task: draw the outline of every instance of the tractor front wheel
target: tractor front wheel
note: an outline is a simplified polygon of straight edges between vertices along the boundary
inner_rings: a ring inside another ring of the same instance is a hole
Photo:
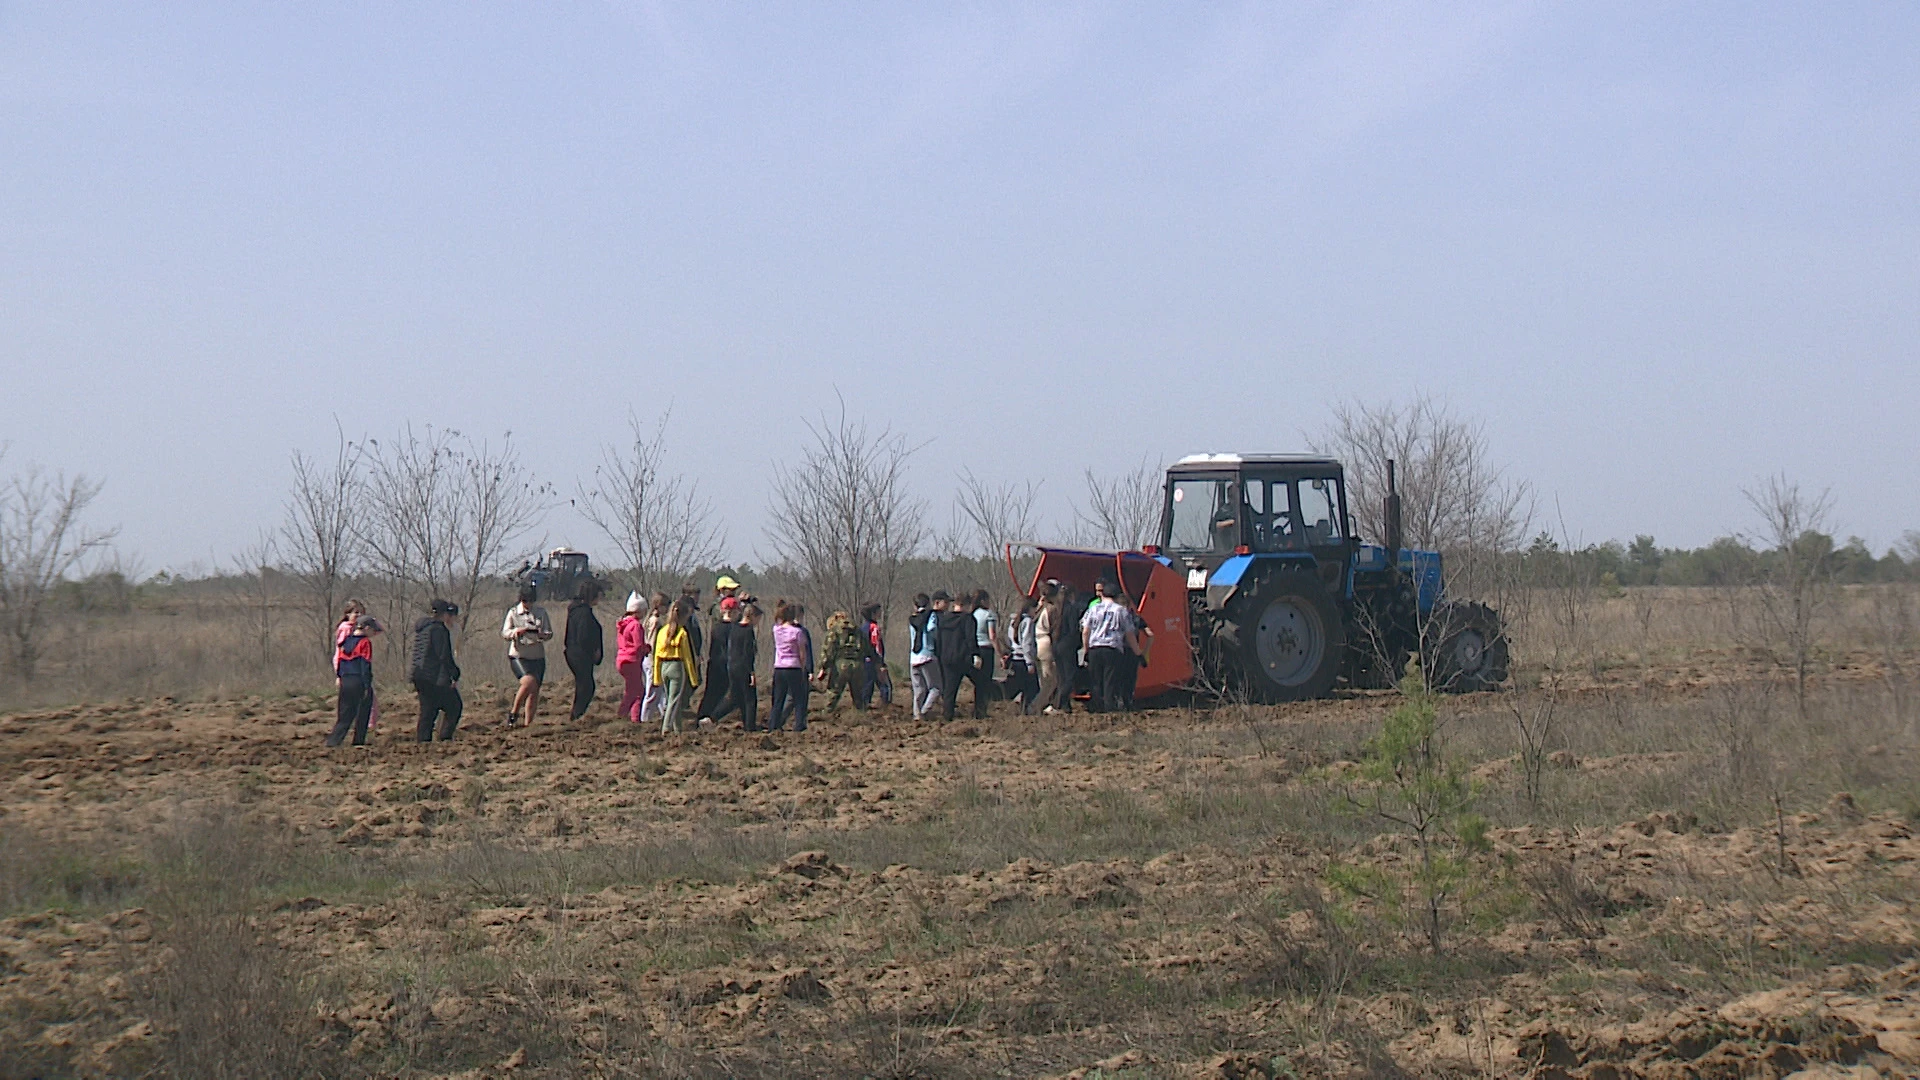
[[[1345,642],[1344,625],[1328,591],[1315,574],[1301,570],[1286,570],[1273,573],[1233,602],[1221,630],[1223,652],[1237,670],[1250,700],[1263,704],[1325,697],[1331,690],[1342,663]]]
[[[1477,602],[1448,603],[1435,612],[1436,645],[1432,646],[1426,662],[1433,688],[1452,693],[1465,693],[1493,689],[1506,681],[1509,673],[1509,645],[1501,621],[1492,608]]]

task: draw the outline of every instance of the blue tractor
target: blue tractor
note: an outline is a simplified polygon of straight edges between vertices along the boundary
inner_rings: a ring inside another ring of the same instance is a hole
[[[1363,688],[1393,686],[1416,655],[1436,688],[1460,693],[1497,687],[1508,678],[1509,644],[1498,614],[1485,604],[1446,597],[1439,552],[1408,549],[1402,545],[1400,505],[1390,462],[1382,543],[1358,541],[1348,511],[1344,470],[1339,460],[1318,456],[1207,454],[1186,457],[1168,468],[1160,544],[1147,552],[1186,577],[1189,631],[1197,670],[1206,683],[1244,693],[1251,701],[1266,703],[1325,697],[1339,683]]]

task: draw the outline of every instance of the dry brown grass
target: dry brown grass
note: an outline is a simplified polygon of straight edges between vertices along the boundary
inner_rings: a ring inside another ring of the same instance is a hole
[[[934,730],[891,717],[831,719],[774,749],[732,734],[664,740],[610,722],[606,703],[579,725],[483,734],[427,751],[389,740],[354,755],[316,749],[327,715],[309,704],[95,706],[0,718],[0,953],[17,964],[0,993],[0,1076],[151,1070],[164,1075],[864,1076],[1113,1075],[1520,1074],[1528,1023],[1560,1025],[1574,1054],[1601,1054],[1578,1034],[1778,988],[1896,986],[1919,938],[1911,825],[1920,815],[1920,730],[1877,669],[1830,667],[1802,717],[1775,672],[1723,643],[1698,643],[1649,668],[1606,666],[1560,686],[1558,734],[1537,802],[1519,784],[1508,694],[1447,701],[1449,748],[1473,769],[1495,835],[1504,906],[1462,915],[1464,932],[1437,957],[1386,912],[1326,887],[1332,861],[1394,869],[1400,848],[1378,823],[1340,810],[1337,786],[1392,699],[1379,693],[1274,709],[1156,712],[1131,719],[1016,717]],[[1673,635],[1706,632],[1690,593],[1662,616]],[[143,1019],[154,1033],[115,1049],[114,1037]]]

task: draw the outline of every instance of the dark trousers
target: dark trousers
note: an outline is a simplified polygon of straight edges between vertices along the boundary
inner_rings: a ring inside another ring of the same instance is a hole
[[[711,718],[717,723],[737,710],[741,713],[743,730],[754,731],[759,729],[757,706],[757,690],[751,683],[751,676],[744,674],[733,679],[717,708],[711,714]]]
[[[863,710],[869,707],[875,690],[878,690],[883,704],[891,705],[892,699],[892,686],[890,674],[883,661],[863,660],[863,678],[856,690],[856,707]]]
[[[353,746],[366,745],[374,697],[370,679],[349,676],[340,678],[336,724],[324,744],[329,747],[341,746],[351,729]]]
[[[950,720],[954,718],[959,688],[963,681],[969,680],[973,681],[975,697],[973,715],[976,720],[987,716],[988,691],[982,685],[991,686],[990,677],[982,676],[982,668],[974,664],[972,657],[965,657],[950,666],[944,659],[938,662],[942,665],[942,698],[943,718]]]
[[[419,697],[420,709],[416,735],[416,740],[423,743],[433,741],[436,736],[434,720],[439,719],[437,738],[442,741],[451,740],[463,712],[463,700],[457,688],[450,686],[438,686],[416,682],[415,687]]]
[[[1099,712],[1127,710],[1129,706],[1125,692],[1123,665],[1133,659],[1131,654],[1113,646],[1097,646],[1087,649],[1092,685],[1091,711]]]
[[[1031,713],[1038,695],[1039,688],[1037,676],[1030,670],[1026,661],[1018,658],[1011,658],[1008,665],[1009,675],[1007,682],[1007,689],[1009,693],[1018,697],[1023,713]]]
[[[982,646],[977,654],[979,662],[975,672],[970,678],[974,683],[977,701],[990,701],[997,697],[999,688],[993,679],[996,661],[996,654],[990,646]],[[979,696],[984,690],[985,698]]]
[[[1124,651],[1122,661],[1123,683],[1122,689],[1125,711],[1132,711],[1138,679],[1143,666],[1143,657],[1131,651]]]
[[[580,719],[587,711],[595,695],[594,664],[579,662],[569,656],[567,663],[574,681],[574,695],[571,716],[574,720]]]
[[[1084,681],[1076,650],[1066,646],[1056,645],[1056,665],[1057,681],[1056,700],[1052,702],[1059,711],[1065,713],[1071,713],[1074,694]]]
[[[806,716],[810,689],[806,670],[798,668],[776,668],[773,672],[769,721],[770,730],[784,730],[789,713],[793,720],[793,731],[804,731],[807,725]]]
[[[696,717],[719,719],[722,704],[732,685],[728,666],[724,660],[711,659],[707,666],[703,683],[703,690],[698,707],[695,712]]]

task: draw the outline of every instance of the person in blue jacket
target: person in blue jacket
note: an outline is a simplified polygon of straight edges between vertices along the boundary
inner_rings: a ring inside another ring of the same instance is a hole
[[[351,631],[338,642],[334,659],[338,691],[337,722],[324,744],[329,747],[339,747],[351,730],[353,746],[366,746],[373,701],[372,639],[385,629],[372,615],[360,615]]]

